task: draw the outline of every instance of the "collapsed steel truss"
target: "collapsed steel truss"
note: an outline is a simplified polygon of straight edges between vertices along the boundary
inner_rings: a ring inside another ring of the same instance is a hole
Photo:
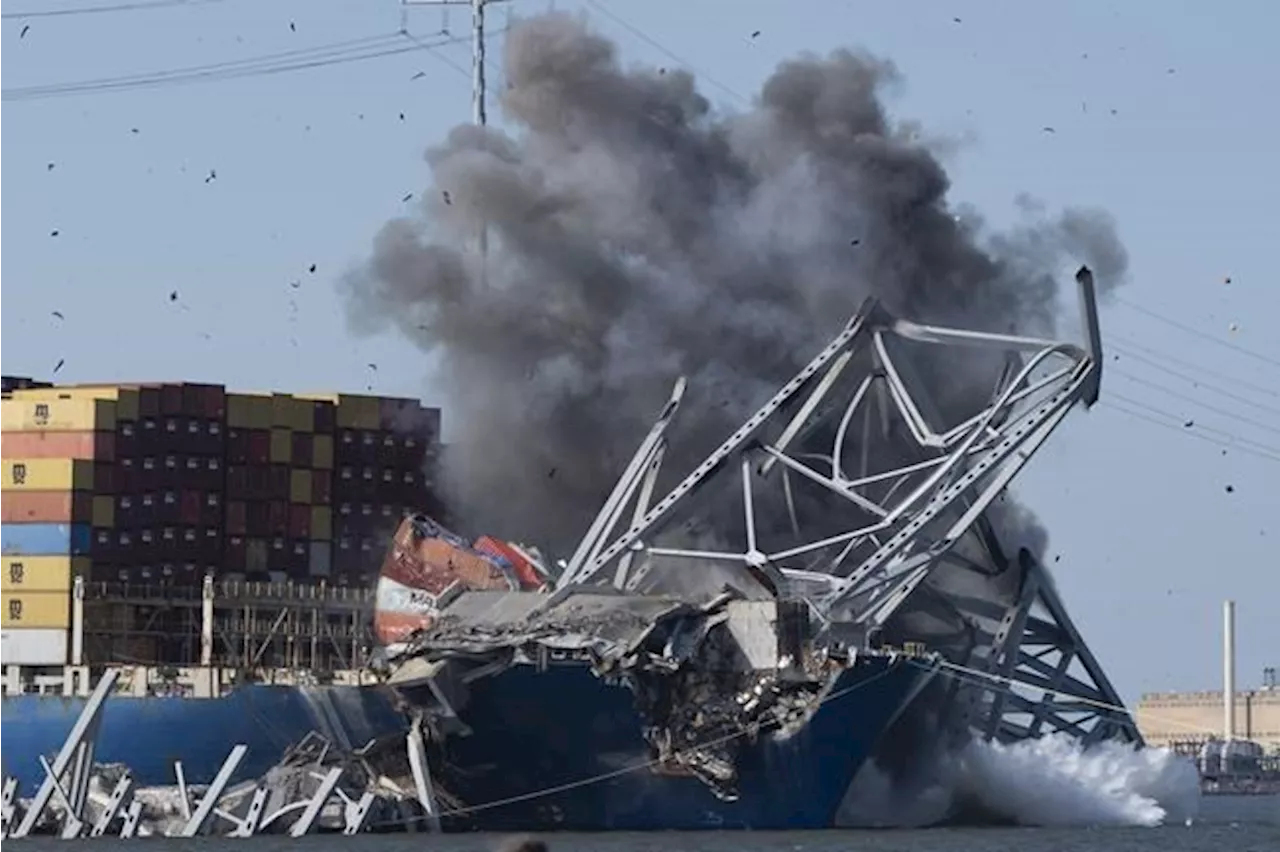
[[[938,598],[974,636],[964,653],[950,655],[957,667],[983,676],[956,687],[964,721],[989,737],[1018,738],[1059,730],[1090,739],[1115,736],[1138,739],[1117,695],[1074,627],[1044,571],[1029,556],[1009,561],[988,515],[991,505],[1077,403],[1089,406],[1098,398],[1102,357],[1092,273],[1083,267],[1078,274],[1086,345],[922,325],[895,317],[869,299],[833,341],[665,496],[652,502],[667,445],[666,433],[680,406],[685,386],[683,378],[561,574],[558,587],[611,581],[619,589],[632,589],[655,564],[698,566],[719,562],[745,566],[781,593],[805,598],[830,637],[860,641],[887,628],[918,598]],[[944,424],[917,367],[945,365],[944,358],[984,357],[998,375],[988,404],[954,424]],[[733,543],[698,549],[671,545],[697,515],[692,499],[736,475],[743,513]],[[1008,592],[1002,602],[949,594],[941,574],[959,569],[981,577],[1004,576]],[[797,498],[801,489],[823,493],[823,529],[808,530]],[[760,523],[764,507],[787,516],[784,525]],[[831,506],[841,506],[842,530],[833,533]],[[614,534],[627,505],[632,507],[629,528]],[[900,463],[880,467],[881,455]],[[1008,689],[1014,681],[1035,691]]]

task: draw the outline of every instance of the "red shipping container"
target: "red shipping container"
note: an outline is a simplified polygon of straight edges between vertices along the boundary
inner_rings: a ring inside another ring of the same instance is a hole
[[[187,489],[181,492],[180,501],[180,512],[179,516],[183,524],[195,524],[199,522],[201,513],[201,492]]]
[[[0,503],[4,523],[66,524],[70,523],[81,524],[92,522],[94,495],[90,492],[52,491],[17,491],[8,493]]]
[[[310,532],[311,506],[302,504],[291,504],[289,508],[289,534],[294,537],[304,539],[309,538]]]
[[[226,509],[226,526],[229,534],[235,536],[243,536],[248,532],[247,507],[245,502],[237,500],[228,502]]]
[[[252,463],[264,465],[270,462],[270,431],[261,429],[249,430],[249,458]]]
[[[225,386],[219,385],[209,385],[205,387],[203,412],[206,417],[217,420],[225,420],[226,398]]]
[[[329,505],[332,501],[332,479],[331,472],[317,470],[312,472],[312,505]]]
[[[0,457],[11,459],[89,459],[107,462],[115,460],[116,434],[110,431],[70,431],[62,432],[40,431],[23,432],[17,431],[4,431],[0,436]]]

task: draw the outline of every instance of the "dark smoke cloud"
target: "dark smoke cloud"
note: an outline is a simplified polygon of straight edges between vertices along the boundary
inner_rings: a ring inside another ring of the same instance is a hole
[[[1127,261],[1108,218],[1095,212],[1029,213],[1023,228],[990,236],[976,217],[957,215],[947,202],[948,175],[918,133],[889,119],[879,94],[898,77],[892,63],[849,49],[783,63],[764,84],[752,108],[735,114],[715,110],[684,71],[623,70],[614,45],[569,14],[548,14],[525,21],[507,39],[502,107],[509,131],[460,126],[426,154],[436,183],[417,217],[390,222],[377,237],[370,261],[345,282],[355,327],[373,330],[392,324],[439,360],[435,391],[453,424],[447,479],[461,515],[473,524],[568,552],[663,403],[676,375],[688,375],[691,389],[678,429],[697,438],[668,462],[687,467],[710,440],[719,439],[821,347],[869,293],[906,317],[990,330],[1053,331],[1061,276],[1083,261],[1093,266],[1104,290],[1122,279]],[[971,408],[986,401],[994,375],[951,381],[947,406]],[[487,223],[488,253],[483,269],[475,248],[482,221]]]

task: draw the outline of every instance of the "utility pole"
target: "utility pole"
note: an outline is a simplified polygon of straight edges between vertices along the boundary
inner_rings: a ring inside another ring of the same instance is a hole
[[[436,6],[440,7],[459,6],[470,6],[472,10],[472,101],[473,123],[479,126],[487,126],[485,61],[485,9],[489,5],[507,0],[401,0],[403,6]]]
[[[470,6],[472,11],[472,122],[479,127],[487,127],[487,98],[485,24],[485,9],[489,5],[507,0],[401,0],[402,7],[415,6]],[[479,243],[482,282],[486,280],[485,265],[488,244],[487,225],[481,224]]]

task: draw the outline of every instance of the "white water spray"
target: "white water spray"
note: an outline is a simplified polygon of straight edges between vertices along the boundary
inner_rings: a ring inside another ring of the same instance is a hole
[[[957,753],[941,758],[926,778],[894,782],[876,766],[869,763],[855,780],[841,814],[841,823],[853,826],[924,826],[959,817],[973,818],[975,811],[992,821],[1008,821],[1028,826],[1151,826],[1184,822],[1197,816],[1200,796],[1199,779],[1193,763],[1163,748],[1140,748],[1109,741],[1085,749],[1067,734],[1055,734],[1010,745],[974,741]]]

